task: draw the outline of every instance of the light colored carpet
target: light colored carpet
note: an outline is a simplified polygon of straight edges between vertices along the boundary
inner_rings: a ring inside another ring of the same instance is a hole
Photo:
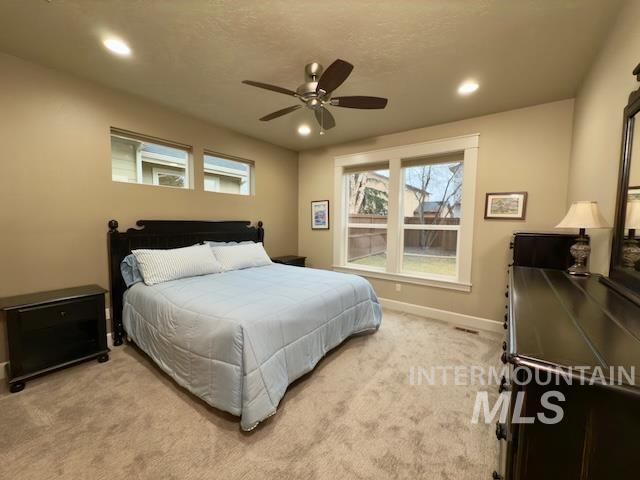
[[[214,479],[402,479],[457,480],[489,478],[497,460],[497,446],[492,425],[470,423],[477,386],[410,386],[409,367],[429,367],[433,365],[496,365],[500,349],[498,335],[464,333],[442,323],[385,310],[381,329],[375,334],[351,339],[324,358],[313,372],[291,385],[276,414],[251,433],[241,433],[236,417],[215,410],[174,384],[132,345],[113,350],[108,364],[87,363],[32,381],[22,393],[10,395],[5,388],[0,395],[0,478],[5,479]]]

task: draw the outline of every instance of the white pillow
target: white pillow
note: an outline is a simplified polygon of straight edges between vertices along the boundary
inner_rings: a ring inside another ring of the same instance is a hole
[[[215,247],[222,246],[220,247],[231,246],[248,244],[252,244],[255,242],[251,241],[246,241],[238,242],[234,241],[228,242],[210,241],[206,241],[203,243],[207,244],[211,247]]]
[[[243,244],[228,246],[210,247],[217,260],[221,263],[225,271],[270,265],[272,262],[261,243],[253,243],[249,244]]]
[[[141,274],[146,285],[152,285],[181,278],[222,272],[223,267],[216,259],[208,245],[195,245],[188,247],[165,250],[157,250],[145,249],[133,250],[132,253],[135,257]]]

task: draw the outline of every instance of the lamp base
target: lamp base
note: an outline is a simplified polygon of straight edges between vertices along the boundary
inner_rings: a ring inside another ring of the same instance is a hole
[[[578,276],[590,276],[591,274],[588,270],[585,265],[581,265],[575,264],[573,265],[567,269],[567,273],[571,275]]]
[[[630,268],[635,268],[636,264],[640,261],[640,248],[638,240],[631,236],[625,240],[622,250],[622,258],[624,266]]]
[[[584,233],[584,229],[580,229],[580,236],[577,238],[577,242],[570,247],[570,252],[576,262],[567,271],[570,275],[581,276],[589,276],[590,273],[586,265],[591,249],[587,239]]]

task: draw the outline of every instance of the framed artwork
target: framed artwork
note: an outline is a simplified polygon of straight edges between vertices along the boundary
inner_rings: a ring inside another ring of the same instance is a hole
[[[317,230],[329,230],[329,200],[322,200],[320,201],[311,201],[311,215],[312,229]]]
[[[629,186],[628,189],[628,201],[636,200],[640,200],[640,186]]]
[[[526,214],[527,192],[499,192],[495,193],[486,193],[485,212],[484,219],[490,219],[519,220],[524,220]]]

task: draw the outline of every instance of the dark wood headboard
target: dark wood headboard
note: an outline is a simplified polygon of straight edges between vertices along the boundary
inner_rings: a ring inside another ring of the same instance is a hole
[[[259,221],[256,227],[251,226],[249,221],[221,221],[217,222],[199,221],[140,220],[135,223],[140,228],[132,228],[124,232],[118,232],[118,222],[111,219],[108,223],[108,236],[110,288],[110,311],[112,322],[113,345],[121,345],[125,334],[122,320],[123,296],[127,288],[120,271],[120,263],[133,250],[142,248],[157,249],[163,249],[184,247],[207,241],[219,241],[223,242],[236,241],[246,241],[263,242],[264,238],[263,222]]]

